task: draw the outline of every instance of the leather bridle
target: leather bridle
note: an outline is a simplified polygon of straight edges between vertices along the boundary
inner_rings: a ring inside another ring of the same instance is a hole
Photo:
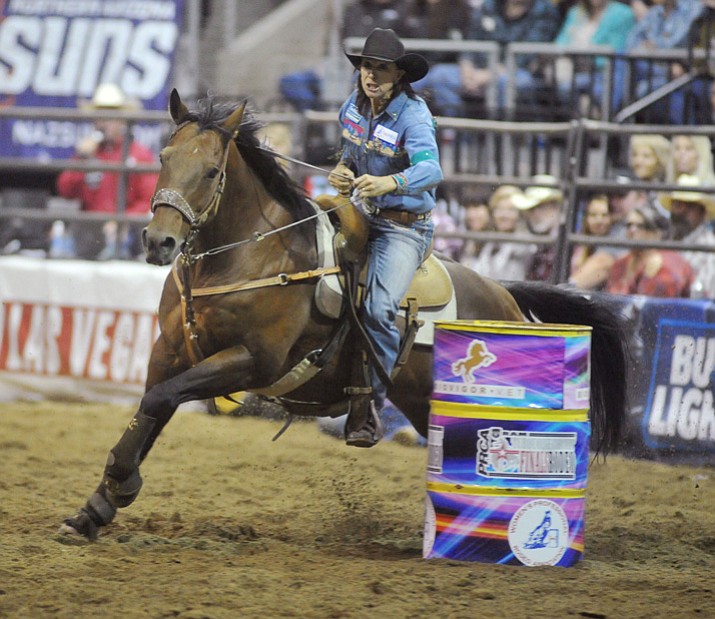
[[[198,210],[193,209],[187,199],[178,190],[167,188],[162,188],[156,191],[151,200],[151,211],[153,214],[158,206],[168,206],[178,211],[189,224],[191,231],[196,231],[214,216],[217,210],[225,187],[226,177],[226,167],[230,145],[235,136],[231,136],[227,141],[224,149],[221,163],[213,191],[205,207]],[[170,139],[181,129],[193,121],[187,121],[177,126]]]

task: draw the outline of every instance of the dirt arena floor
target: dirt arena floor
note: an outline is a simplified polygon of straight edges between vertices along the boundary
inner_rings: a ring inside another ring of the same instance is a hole
[[[715,470],[612,458],[590,468],[584,560],[572,568],[517,567],[421,559],[426,449],[385,442],[371,450],[357,450],[319,432],[313,422],[297,422],[275,443],[270,441],[282,423],[253,417],[211,416],[196,412],[179,412],[161,436],[143,468],[144,490],[135,503],[121,512],[96,543],[89,544],[56,534],[60,523],[85,501],[98,482],[108,449],[113,446],[134,411],[128,407],[50,403],[0,404],[0,617],[7,618],[275,618],[519,618],[666,619],[715,617]]]

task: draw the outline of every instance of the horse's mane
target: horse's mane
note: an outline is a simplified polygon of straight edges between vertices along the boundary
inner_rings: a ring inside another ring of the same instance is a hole
[[[243,116],[238,136],[235,140],[237,146],[246,163],[258,177],[271,196],[278,202],[286,207],[296,220],[312,215],[315,211],[311,206],[303,190],[288,174],[272,153],[262,148],[261,141],[257,134],[264,125],[256,119],[254,113],[247,108]],[[222,123],[239,107],[238,103],[218,101],[212,95],[198,101],[198,109],[190,111],[185,120],[197,123],[200,130],[215,130],[227,136],[228,132],[222,127]]]

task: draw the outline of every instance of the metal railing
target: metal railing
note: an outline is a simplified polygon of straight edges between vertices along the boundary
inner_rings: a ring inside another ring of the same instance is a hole
[[[715,132],[715,126],[624,125],[583,119],[559,123],[532,123],[439,117],[438,131],[445,175],[444,188],[456,192],[466,186],[476,186],[492,192],[498,185],[509,184],[525,187],[533,184],[531,175],[548,172],[558,179],[556,185],[565,195],[560,229],[557,234],[546,237],[528,234],[506,235],[494,232],[473,233],[465,230],[447,234],[438,232],[436,236],[482,241],[507,241],[540,245],[556,243],[559,258],[554,273],[554,283],[568,280],[569,255],[574,245],[582,243],[623,247],[640,246],[637,242],[595,238],[578,232],[578,215],[585,195],[595,190],[606,193],[623,189],[622,185],[609,179],[619,162],[612,159],[601,149],[593,147],[594,141],[603,138],[625,141],[633,134],[658,133],[667,137],[684,134],[712,136]],[[167,130],[172,124],[164,112],[98,112],[17,108],[0,109],[0,117],[52,118],[86,122],[99,118],[120,118],[129,124],[148,121],[167,123]],[[159,165],[130,165],[127,161],[111,164],[98,164],[70,159],[49,161],[0,158],[0,167],[9,170],[52,170],[73,169],[110,171],[125,175],[139,171],[156,172]],[[261,121],[288,124],[294,137],[293,156],[301,160],[305,153],[305,135],[317,126],[326,131],[337,127],[335,112],[260,114]],[[59,212],[48,209],[0,209],[0,222],[15,218],[39,221],[63,220],[137,222],[149,218],[124,214],[124,205],[118,205],[118,213]],[[673,184],[632,182],[628,188],[650,191],[671,191],[679,188]],[[292,175],[299,183],[316,171],[289,163]],[[647,245],[666,249],[686,249],[676,241],[665,241]],[[713,252],[713,248],[687,246],[688,250]],[[326,172],[333,166],[332,161],[320,166]],[[701,191],[715,193],[715,188],[706,188]]]
[[[529,177],[538,174],[551,174],[560,178],[565,175],[574,136],[575,123],[571,122],[552,123],[500,121],[447,117],[436,117],[441,164],[445,176],[444,185],[451,187],[470,185],[497,186],[501,184],[512,184],[524,187],[531,184]],[[337,126],[335,112],[315,111],[305,111],[303,115],[302,131],[308,131],[313,126],[329,128]],[[297,167],[294,171],[298,177],[312,174]],[[333,165],[327,161],[324,167],[327,172]]]
[[[52,176],[66,170],[78,170],[84,172],[114,173],[118,175],[117,192],[115,203],[117,209],[114,213],[82,211],[78,200],[63,200],[53,199],[34,191],[26,191],[28,199],[18,200],[22,205],[9,204],[8,196],[15,197],[22,194],[22,190],[6,188],[0,191],[0,231],[9,226],[20,229],[23,221],[49,224],[58,219],[71,225],[88,226],[95,234],[100,224],[109,221],[125,224],[145,225],[151,219],[149,214],[126,214],[127,194],[130,175],[159,172],[161,167],[158,161],[151,163],[138,163],[129,156],[130,140],[123,140],[120,161],[108,162],[95,159],[32,157],[0,157],[0,171],[8,175],[25,172],[33,173],[43,177]],[[167,139],[174,124],[166,111],[94,110],[86,109],[9,106],[0,108],[0,119],[70,122],[79,125],[89,125],[94,122],[105,120],[119,120],[126,124],[126,134],[131,136],[134,126],[141,125],[158,124],[164,126]],[[303,121],[300,115],[295,113],[273,113],[260,116],[264,122],[284,122],[291,125],[293,134],[297,137],[301,134],[300,127]],[[37,204],[37,200],[48,203]]]
[[[696,61],[709,59],[709,50],[677,48],[642,51],[617,52],[607,46],[594,46],[587,49],[550,43],[536,43],[514,42],[502,46],[494,42],[461,40],[412,39],[406,37],[403,41],[407,50],[418,52],[451,52],[458,54],[476,52],[485,54],[489,70],[495,75],[501,57],[506,68],[506,84],[503,105],[498,102],[496,79],[488,85],[484,97],[486,115],[491,118],[540,120],[544,121],[565,120],[583,117],[599,120],[616,120],[622,122],[688,84],[698,74],[689,72]],[[521,102],[516,81],[516,69],[524,55],[534,59],[536,91]],[[690,80],[682,79],[662,90],[652,74],[654,67],[666,67],[671,63],[680,63],[690,75]],[[559,85],[557,81],[556,61],[564,61],[573,68],[580,64],[585,65],[589,86],[584,89],[577,87],[574,69],[571,79]],[[646,70],[645,82],[648,99],[641,101],[636,91],[634,66],[646,63],[650,69],[650,78]],[[351,37],[343,41],[344,50],[352,53],[359,52],[364,44],[365,38]],[[586,95],[581,102],[578,94]],[[613,99],[617,89],[618,101]],[[596,81],[601,85],[594,89]]]
[[[135,221],[136,217],[124,215],[126,208],[126,193],[129,175],[139,173],[158,173],[161,168],[159,162],[149,163],[136,162],[130,159],[129,152],[130,140],[123,140],[122,147],[121,160],[117,162],[107,162],[94,159],[81,159],[75,158],[57,159],[34,157],[0,157],[0,170],[11,172],[20,172],[27,171],[41,174],[61,172],[65,170],[112,172],[119,174],[119,186],[116,201],[116,215],[101,214],[85,212],[67,213],[68,219],[87,219],[107,217],[120,220],[125,216]],[[100,120],[119,120],[127,124],[127,134],[131,134],[134,125],[151,123],[165,125],[167,138],[174,123],[165,111],[86,110],[69,108],[53,108],[10,106],[0,108],[0,119],[54,120],[72,122],[79,124],[87,124]],[[260,115],[265,123],[283,122],[292,125],[295,138],[300,136],[301,115],[296,113],[272,113]],[[44,216],[36,209],[31,209],[32,215],[40,218]],[[6,217],[10,211],[1,210],[2,218]],[[22,214],[16,208],[13,214],[17,216]]]

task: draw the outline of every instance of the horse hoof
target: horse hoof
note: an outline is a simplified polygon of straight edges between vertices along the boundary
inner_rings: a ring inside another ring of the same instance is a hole
[[[63,523],[59,528],[57,533],[53,539],[59,543],[64,545],[75,546],[83,546],[92,543],[89,539],[83,536],[73,527]]]
[[[59,535],[70,536],[76,536],[84,538],[89,541],[95,541],[98,537],[99,528],[84,509],[80,509],[78,513],[71,518],[65,519],[59,530]]]

